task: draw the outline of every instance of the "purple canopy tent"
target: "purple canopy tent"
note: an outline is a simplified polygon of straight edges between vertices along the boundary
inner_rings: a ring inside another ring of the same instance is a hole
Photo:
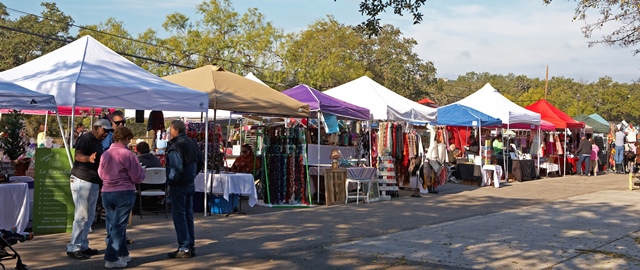
[[[318,128],[320,128],[320,119],[323,113],[336,115],[336,117],[360,120],[370,120],[370,110],[338,99],[330,96],[308,86],[303,84],[301,84],[282,92],[282,93],[292,98],[309,105],[310,113],[316,117],[318,121]],[[320,185],[320,164],[317,164],[318,169],[317,182],[317,190],[318,202],[320,199],[319,187]],[[318,132],[318,153],[317,161],[320,162],[320,132]]]
[[[311,112],[314,113],[323,112],[328,113],[345,118],[363,120],[370,120],[370,114],[369,109],[354,105],[330,96],[308,86],[303,84],[301,84],[290,89],[283,91],[282,93],[301,102],[308,104]]]

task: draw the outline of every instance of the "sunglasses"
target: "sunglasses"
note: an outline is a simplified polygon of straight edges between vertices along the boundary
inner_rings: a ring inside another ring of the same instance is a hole
[[[119,121],[114,121],[114,123],[118,126],[122,125],[123,127],[126,123],[126,120],[123,120]]]

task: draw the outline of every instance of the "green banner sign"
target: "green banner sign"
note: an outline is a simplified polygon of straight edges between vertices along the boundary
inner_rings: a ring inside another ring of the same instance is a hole
[[[66,152],[64,148],[37,148],[35,156],[35,170],[33,222],[33,232],[37,234],[46,234],[66,232],[71,232],[74,215],[74,205],[70,187],[70,173],[72,166],[69,162]],[[72,149],[71,153],[76,152]]]

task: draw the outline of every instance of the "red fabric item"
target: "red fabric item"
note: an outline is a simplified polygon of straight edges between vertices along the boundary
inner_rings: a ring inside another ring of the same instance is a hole
[[[461,127],[447,126],[446,129],[452,133],[452,137],[453,137],[456,148],[461,149],[459,150],[464,151],[464,146],[467,146],[469,143],[468,139],[470,134],[473,130],[466,128],[468,127]]]

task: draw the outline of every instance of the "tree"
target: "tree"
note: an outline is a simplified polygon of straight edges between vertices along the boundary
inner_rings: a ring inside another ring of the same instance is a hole
[[[379,13],[386,12],[387,8],[392,8],[394,13],[403,17],[404,12],[407,12],[413,16],[414,24],[419,24],[422,20],[422,14],[418,10],[427,0],[364,0],[359,4],[361,14],[368,16],[367,20],[360,25],[369,32],[368,33],[373,35],[378,34],[381,29],[380,20],[378,17]]]
[[[360,34],[351,27],[337,22],[331,15],[326,18],[316,21],[299,33],[290,35],[284,45],[282,55],[283,77],[279,79],[289,87],[304,83],[319,90],[326,90],[367,74],[366,66],[358,55],[363,40]]]
[[[582,27],[582,31],[586,38],[592,38],[594,31],[601,29],[606,25],[612,24],[618,28],[610,33],[605,35],[600,39],[589,41],[589,46],[593,46],[599,44],[610,45],[608,46],[617,45],[623,47],[628,47],[636,45],[640,42],[640,3],[635,0],[624,1],[598,0],[582,0],[578,2],[573,19],[585,21],[585,25]],[[593,14],[593,11],[597,11],[600,16],[593,22],[587,22],[589,15]],[[553,0],[543,0],[545,4],[550,4]],[[634,50],[634,54],[640,53],[640,48]]]
[[[360,26],[355,29],[361,32],[363,40],[359,56],[365,64],[367,69],[377,81],[399,94],[415,101],[428,96],[429,86],[435,83],[436,69],[432,62],[428,61],[423,61],[413,50],[417,43],[413,38],[407,38],[402,36],[402,32],[397,28],[387,24],[382,27],[377,36],[368,36]]]
[[[33,15],[24,15],[14,20],[10,19],[5,5],[0,2],[0,26],[2,30],[0,33],[0,71],[6,70],[23,64],[40,56],[66,45],[67,41],[72,41],[73,37],[69,32],[73,19],[60,11],[55,3],[49,3],[45,2],[40,5],[44,7],[40,17]]]

